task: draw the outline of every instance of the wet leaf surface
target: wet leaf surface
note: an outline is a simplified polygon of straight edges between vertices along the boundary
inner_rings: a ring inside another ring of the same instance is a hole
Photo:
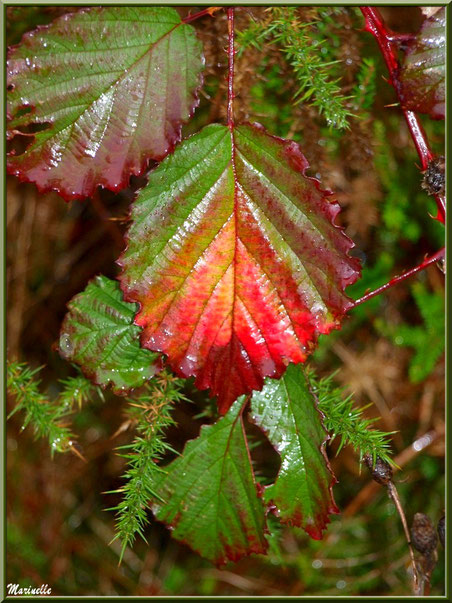
[[[82,370],[97,383],[105,386],[110,383],[115,391],[119,393],[129,389],[139,387],[159,370],[160,366],[159,356],[141,348],[139,342],[140,328],[133,324],[133,318],[136,311],[136,305],[125,302],[118,283],[103,276],[99,276],[90,282],[84,291],[75,297],[68,305],[69,311],[63,323],[60,336],[59,349],[64,358],[81,366]]]
[[[446,19],[445,10],[443,6],[439,11],[424,21],[420,31],[413,41],[409,43],[402,66],[400,77],[401,86],[400,93],[404,107],[410,110],[426,113],[436,119],[445,119],[445,79],[446,45]]]
[[[8,157],[8,171],[27,181],[35,182],[40,191],[57,190],[66,200],[91,196],[98,185],[116,191],[128,185],[130,174],[139,175],[145,170],[150,159],[161,160],[180,138],[181,125],[191,116],[197,104],[197,95],[203,63],[201,47],[192,27],[182,23],[175,9],[168,7],[136,7],[128,6],[85,9],[56,19],[50,26],[41,27],[25,35],[20,44],[10,49],[7,66],[8,86],[7,113],[9,118],[8,135],[10,139],[21,138],[23,133],[28,144],[23,152],[11,151]],[[29,137],[28,126],[46,123],[46,128]]]
[[[335,481],[323,448],[327,438],[315,396],[310,390],[301,366],[290,365],[284,375],[278,380],[266,378],[262,392],[254,392],[251,401],[251,415],[253,420],[265,433],[281,457],[281,467],[275,483],[265,489],[264,499],[274,507],[274,511],[284,523],[301,527],[313,538],[320,539],[323,531],[329,522],[329,514],[338,512],[332,496],[331,489]]]
[[[336,328],[351,302],[343,293],[344,287],[354,282],[359,274],[359,262],[347,255],[353,244],[333,222],[340,208],[318,185],[317,181],[303,175],[308,165],[297,144],[270,136],[260,127],[248,125],[238,126],[231,132],[226,126],[211,125],[182,143],[150,176],[148,185],[139,194],[133,206],[127,248],[120,260],[123,270],[120,280],[127,300],[141,303],[135,322],[143,328],[142,346],[167,354],[171,368],[182,377],[195,376],[198,389],[210,389],[218,398],[220,412],[224,414],[239,395],[261,389],[264,376],[278,377],[283,374],[288,364],[304,362],[320,333],[327,333]]]
[[[204,557],[219,565],[253,553],[265,553],[267,546],[264,534],[265,524],[265,513],[262,499],[258,496],[241,415],[244,399],[237,400],[226,415],[213,425],[202,427],[199,437],[187,443],[181,456],[164,468],[162,480],[155,485],[159,495],[165,502],[153,502],[152,507],[157,519],[171,526],[173,537],[184,542]]]

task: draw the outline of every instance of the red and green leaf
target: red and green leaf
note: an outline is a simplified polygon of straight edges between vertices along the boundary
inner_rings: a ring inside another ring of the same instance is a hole
[[[445,73],[446,51],[446,20],[445,7],[442,7],[439,11],[424,21],[420,31],[413,41],[409,42],[405,55],[400,75],[400,94],[403,105],[406,109],[426,113],[436,119],[445,119]]]
[[[329,514],[338,513],[332,494],[332,487],[336,481],[331,471],[324,449],[325,443],[328,438],[322,423],[322,418],[314,395],[310,390],[301,366],[290,365],[281,380],[266,379],[262,391],[253,393],[251,401],[251,415],[253,420],[265,433],[281,457],[281,467],[275,483],[265,488],[264,498],[278,516],[282,522],[304,528],[312,538],[320,539],[325,528],[329,521]]]
[[[244,399],[236,401],[227,414],[213,425],[202,427],[198,438],[187,443],[182,455],[165,467],[161,482],[154,484],[161,500],[153,501],[151,507],[157,518],[171,527],[173,537],[186,543],[194,550],[219,566],[230,560],[236,560],[252,553],[265,553],[267,546],[265,535],[265,511],[262,499],[258,496],[242,420]]]
[[[72,299],[68,305],[69,311],[62,325],[59,346],[60,353],[64,358],[81,366],[83,372],[98,384],[105,386],[110,383],[115,391],[120,392],[141,386],[145,381],[153,376],[161,367],[160,356],[140,347],[139,340],[140,328],[132,323],[137,309],[136,305],[125,302],[118,283],[103,276],[98,276],[88,284],[85,290]]]
[[[58,18],[50,26],[42,27],[23,36],[21,44],[11,49],[8,59],[8,137],[12,139],[19,135],[31,136],[31,142],[21,154],[9,153],[7,165],[9,172],[36,184],[41,191],[57,190],[66,200],[91,196],[98,185],[115,191],[127,186],[131,174],[141,174],[146,168],[150,159],[160,160],[170,152],[180,137],[182,123],[188,120],[197,104],[197,95],[203,63],[201,43],[197,39],[193,28],[182,22],[176,10],[169,7],[118,7],[92,8]]]
[[[132,224],[128,232],[128,247],[119,261],[123,268],[121,283],[127,300],[140,303],[135,322],[144,329],[140,340],[145,348],[165,353],[173,370],[182,377],[195,376],[198,389],[210,389],[218,398],[220,412],[224,414],[238,396],[262,388],[264,376],[279,377],[290,362],[303,363],[319,335],[338,327],[351,302],[343,293],[345,286],[354,282],[359,274],[359,262],[347,255],[353,244],[333,222],[340,207],[320,189],[316,180],[304,176],[308,165],[297,144],[268,135],[261,127],[245,125],[229,130],[227,126],[211,125],[185,141],[150,174],[149,183],[139,194],[132,210]]]

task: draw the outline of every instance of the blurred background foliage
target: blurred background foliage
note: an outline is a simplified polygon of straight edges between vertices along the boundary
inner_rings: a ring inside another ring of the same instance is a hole
[[[322,541],[314,541],[299,530],[279,527],[272,519],[271,550],[268,557],[251,557],[218,570],[170,538],[170,533],[155,521],[144,531],[148,545],[139,538],[118,567],[121,545],[114,538],[115,514],[105,510],[121,503],[119,494],[104,494],[122,487],[125,461],[115,448],[131,443],[134,430],[124,421],[126,401],[105,391],[104,400],[95,395],[71,420],[83,459],[70,453],[52,456],[46,440],[35,440],[31,429],[22,430],[23,417],[17,412],[7,424],[7,582],[31,585],[50,584],[53,595],[259,595],[410,595],[409,555],[399,518],[383,487],[373,483],[350,446],[335,457],[336,441],[328,450],[338,482],[333,491],[342,515],[334,516]],[[259,37],[279,15],[261,7],[236,10],[239,52],[236,70],[236,118],[262,123],[271,133],[298,141],[311,165],[310,174],[320,178],[323,186],[333,189],[343,209],[339,220],[356,244],[354,252],[363,263],[363,278],[347,291],[355,299],[420,261],[443,245],[444,229],[427,214],[436,215],[434,203],[422,189],[417,156],[401,114],[395,105],[394,92],[384,79],[387,72],[372,37],[362,31],[363,21],[356,7],[297,7],[291,17],[303,35],[290,37],[282,25]],[[341,330],[323,338],[310,363],[321,376],[337,370],[335,381],[353,395],[357,406],[368,405],[366,417],[381,417],[376,426],[385,431],[398,431],[392,438],[393,453],[401,469],[394,477],[409,523],[416,512],[427,513],[436,525],[444,510],[444,278],[434,266],[352,311]],[[41,390],[54,399],[61,391],[59,380],[77,375],[76,370],[61,359],[55,350],[67,303],[97,273],[115,277],[130,203],[145,179],[133,178],[129,188],[117,195],[102,190],[96,201],[67,204],[55,194],[39,195],[34,186],[7,179],[7,315],[8,357],[36,367],[43,365]],[[225,119],[226,16],[222,13],[193,22],[206,48],[205,86],[195,118],[185,128],[186,136],[210,122]],[[190,401],[176,404],[167,440],[177,450],[197,434],[203,419],[213,420],[214,404],[187,382],[183,393]],[[72,9],[51,6],[7,7],[7,45],[19,43],[22,33]],[[300,99],[320,72],[334,87],[340,114],[337,123],[325,114],[325,103],[314,96],[297,103],[292,96],[301,88]],[[381,7],[389,26],[397,32],[416,31],[422,19],[419,7]],[[252,454],[259,474],[276,475],[279,463],[273,449],[248,426],[255,443]],[[421,118],[435,153],[444,154],[444,123]],[[444,594],[444,554],[441,548],[432,579],[431,595]],[[315,68],[303,71],[286,47],[295,45]],[[182,16],[190,9],[179,7]]]

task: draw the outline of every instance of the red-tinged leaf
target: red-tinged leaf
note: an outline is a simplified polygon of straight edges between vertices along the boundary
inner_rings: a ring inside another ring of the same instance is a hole
[[[262,392],[254,392],[251,399],[251,415],[253,420],[267,435],[270,441],[281,456],[281,467],[275,483],[265,489],[265,500],[284,523],[301,527],[314,539],[321,539],[323,530],[329,522],[329,514],[339,513],[332,495],[332,487],[336,481],[331,471],[324,449],[328,436],[322,424],[322,416],[317,407],[317,401],[310,389],[301,366],[290,365],[281,379],[266,379]]]
[[[184,377],[195,376],[198,389],[210,389],[218,398],[220,412],[224,414],[238,395],[262,388],[264,376],[279,377],[290,362],[304,362],[318,335],[339,327],[340,321],[351,302],[343,293],[344,286],[354,282],[359,274],[359,262],[346,255],[353,243],[332,223],[340,208],[319,189],[317,181],[306,177],[307,162],[296,144],[268,135],[261,127],[246,125],[235,127],[232,133],[226,126],[211,125],[184,142],[150,174],[148,185],[139,194],[132,211],[132,224],[128,233],[128,246],[119,263],[123,266],[121,281],[126,299],[141,303],[135,322],[143,327],[142,346],[166,353],[174,371]]]
[[[428,114],[435,119],[445,119],[445,72],[446,50],[446,20],[445,7],[442,7],[439,11],[424,21],[420,31],[414,40],[408,44],[400,75],[400,93],[403,105],[407,109]]]
[[[140,347],[139,340],[140,328],[132,323],[137,310],[136,305],[125,302],[118,283],[103,276],[98,276],[89,283],[84,291],[74,297],[68,305],[69,310],[62,325],[59,345],[60,353],[64,358],[81,366],[83,372],[97,384],[106,387],[109,383],[118,394],[140,386],[163,367],[160,356]]]
[[[10,153],[8,157],[8,171],[27,181],[35,182],[40,190],[57,190],[66,200],[91,196],[98,185],[115,191],[127,186],[131,174],[139,175],[145,170],[150,159],[161,160],[180,138],[181,124],[189,119],[198,103],[197,95],[203,63],[201,46],[191,26],[182,23],[175,9],[168,7],[118,7],[92,8],[58,18],[49,26],[40,28],[25,35],[20,45],[11,49],[8,59],[8,136],[13,139],[17,134],[34,132],[29,145],[21,154]]]
[[[244,402],[243,398],[237,400],[226,415],[213,425],[202,427],[198,438],[187,443],[181,456],[164,468],[161,481],[155,484],[154,489],[162,500],[153,501],[151,507],[157,518],[171,527],[173,537],[186,543],[194,550],[217,565],[225,564],[229,560],[235,561],[248,554],[266,552],[267,544],[264,534],[266,526],[264,505],[257,491],[241,415]]]

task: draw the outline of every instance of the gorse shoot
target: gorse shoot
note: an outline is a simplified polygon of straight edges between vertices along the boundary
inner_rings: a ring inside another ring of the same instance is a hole
[[[23,429],[30,425],[33,429],[37,437],[43,437],[48,439],[51,453],[72,451],[78,454],[77,450],[74,446],[74,436],[68,425],[70,415],[74,412],[75,406],[79,408],[96,394],[96,389],[89,380],[81,376],[66,379],[61,381],[63,388],[59,396],[54,400],[49,400],[39,389],[40,381],[35,377],[41,369],[31,369],[24,363],[12,362],[7,365],[7,392],[15,398],[16,404],[8,418],[20,410],[24,413]]]
[[[371,427],[377,419],[365,419],[363,415],[364,408],[354,408],[353,395],[345,395],[342,387],[335,386],[332,375],[320,379],[316,377],[314,371],[308,371],[308,377],[312,390],[318,398],[319,408],[324,414],[324,424],[327,430],[331,435],[331,443],[337,436],[341,440],[337,451],[337,455],[345,445],[351,445],[359,455],[360,463],[366,455],[370,456],[375,464],[377,457],[393,465],[390,449],[390,441],[389,437],[394,432],[384,432]]]
[[[173,450],[165,440],[165,430],[174,423],[171,414],[174,404],[186,398],[181,392],[182,381],[163,371],[143,387],[141,392],[128,400],[127,418],[137,433],[132,443],[119,447],[120,455],[126,459],[128,467],[123,477],[126,483],[120,489],[113,492],[122,494],[122,501],[111,510],[117,511],[117,533],[115,538],[119,538],[122,544],[121,559],[127,546],[133,543],[137,534],[145,540],[144,529],[148,521],[148,507],[151,499],[160,497],[155,488],[157,475],[165,470],[157,465],[166,453]]]
[[[331,68],[338,65],[339,60],[324,60],[325,54],[321,51],[326,40],[319,40],[315,38],[310,30],[316,23],[304,23],[300,20],[297,7],[271,7],[268,19],[261,23],[252,21],[248,28],[238,33],[238,45],[242,52],[249,46],[260,47],[263,43],[268,42],[275,44],[280,48],[289,64],[291,65],[298,88],[294,94],[294,100],[297,104],[308,103],[315,107],[331,127],[343,129],[348,127],[348,119],[354,114],[347,107],[347,103],[351,97],[344,96],[339,85],[339,78],[332,76]]]

